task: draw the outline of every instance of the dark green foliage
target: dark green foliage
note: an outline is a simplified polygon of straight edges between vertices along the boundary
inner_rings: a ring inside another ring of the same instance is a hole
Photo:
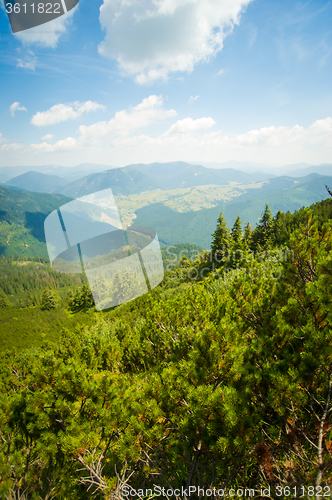
[[[57,297],[55,293],[50,289],[46,290],[45,289],[41,297],[40,304],[41,309],[49,311],[56,308],[57,302]]]
[[[242,241],[242,233],[241,220],[239,216],[238,216],[233,226],[231,233],[232,238],[233,242],[236,246],[240,246]]]
[[[252,236],[252,245],[254,250],[265,248],[270,248],[273,242],[274,224],[272,213],[267,204],[265,210],[261,217],[257,226]]]
[[[40,258],[25,260],[22,258],[15,258],[15,260],[11,257],[5,258],[0,259],[0,290],[2,290],[8,295],[15,295],[26,292],[35,290],[35,291],[50,287],[59,289],[64,287],[71,286],[75,288],[83,283],[87,283],[84,274],[76,275],[70,275],[53,271],[53,270],[47,259],[40,259]]]
[[[94,301],[90,289],[88,285],[83,285],[83,287],[77,290],[75,294],[70,293],[69,300],[69,311],[76,312],[88,309],[94,306]]]
[[[213,255],[218,258],[219,254],[222,260],[224,260],[226,251],[227,253],[231,246],[231,235],[221,211],[217,221],[217,227],[215,231],[212,235],[212,240],[211,247]]]
[[[21,255],[26,257],[39,256],[47,257],[47,251],[45,243],[44,230],[44,221],[48,214],[62,205],[72,200],[61,195],[40,194],[14,190],[3,187],[0,187],[0,254],[11,256]]]
[[[230,250],[245,243],[240,265],[228,271],[226,279],[213,279],[230,264],[211,261],[208,252],[191,259],[183,257],[183,267],[167,273],[164,282],[149,294],[108,311],[69,314],[64,312],[65,301],[60,302],[59,309],[44,311],[34,307],[12,309],[16,316],[37,313],[49,317],[58,314],[59,331],[64,327],[65,317],[79,317],[80,329],[70,326],[56,345],[47,345],[13,355],[3,354],[0,366],[0,476],[0,498],[25,492],[28,498],[89,499],[105,500],[120,493],[115,488],[131,475],[129,483],[133,488],[198,486],[206,488],[255,488],[257,499],[261,488],[271,487],[271,498],[276,498],[274,487],[329,486],[331,477],[332,407],[332,242],[331,219],[324,223],[324,209],[315,207],[293,215],[280,213],[273,219],[266,208],[256,236],[261,251],[253,255],[248,227],[244,239],[233,240],[220,214],[214,238],[222,237]],[[84,286],[68,299],[84,312],[92,296],[88,287]],[[209,268],[204,280],[181,280],[181,271],[201,265]],[[277,244],[276,231],[286,239],[288,250]],[[88,490],[91,474],[97,491]],[[5,307],[0,314],[10,313]]]
[[[10,307],[11,305],[11,304],[6,294],[2,291],[0,291],[0,308]]]

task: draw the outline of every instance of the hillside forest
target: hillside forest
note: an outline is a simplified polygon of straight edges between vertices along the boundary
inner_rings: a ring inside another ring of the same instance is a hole
[[[142,297],[108,310],[96,312],[85,275],[62,275],[53,271],[44,255],[31,257],[10,255],[0,257],[0,346],[0,499],[52,500],[150,498],[158,497],[163,487],[167,498],[198,498],[197,487],[212,491],[215,498],[227,497],[232,489],[237,495],[255,498],[319,498],[331,496],[332,480],[332,229],[332,198],[291,213],[278,212],[273,216],[267,205],[255,229],[238,217],[230,229],[221,212],[215,222],[210,251],[190,245],[174,245],[163,250],[165,276],[161,285]]]

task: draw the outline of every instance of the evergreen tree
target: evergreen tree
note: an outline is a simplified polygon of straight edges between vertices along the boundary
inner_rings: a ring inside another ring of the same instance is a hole
[[[211,245],[213,256],[218,262],[225,262],[226,258],[226,255],[230,252],[232,244],[231,235],[229,229],[221,211],[217,221],[217,227],[212,236],[213,240]]]
[[[272,213],[268,205],[266,204],[265,210],[261,217],[258,225],[255,229],[253,236],[253,241],[255,249],[272,247],[273,237],[274,223]]]
[[[243,254],[244,244],[240,216],[238,216],[233,226],[231,233],[232,243],[233,243],[232,248],[232,267],[237,267],[242,263],[243,259]]]
[[[232,239],[235,246],[239,246],[242,241],[242,233],[241,220],[239,215],[234,223],[231,233]]]
[[[250,247],[252,240],[252,227],[250,223],[248,221],[244,228],[244,232],[243,237],[246,248],[250,248]]]
[[[44,310],[51,310],[56,308],[57,300],[57,298],[54,292],[50,289],[45,289],[41,297],[41,309]]]
[[[77,312],[81,310],[85,310],[90,308],[94,306],[94,301],[89,285],[83,285],[83,287],[76,292],[74,296],[68,292],[69,304],[69,309],[73,312]]]

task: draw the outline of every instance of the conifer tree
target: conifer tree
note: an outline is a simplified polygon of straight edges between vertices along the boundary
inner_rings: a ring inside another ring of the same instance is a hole
[[[226,259],[226,255],[231,249],[232,244],[230,231],[224,218],[221,211],[217,221],[217,227],[212,236],[213,238],[211,246],[214,259],[215,257],[217,261],[220,255],[222,256],[222,260],[225,261]]]
[[[244,232],[243,237],[245,244],[246,247],[249,249],[252,241],[252,227],[250,223],[248,222],[247,222],[244,228]]]
[[[243,254],[242,252],[244,248],[243,242],[244,244],[240,216],[238,216],[233,226],[231,233],[232,243],[233,243],[232,248],[232,266],[237,267],[241,263],[243,259]]]
[[[274,227],[274,223],[272,213],[268,205],[266,204],[265,210],[260,219],[259,224],[256,228],[253,234],[253,239],[254,245],[256,249],[262,248],[266,248],[272,246],[272,239]]]
[[[73,312],[77,312],[81,310],[88,309],[94,306],[94,301],[89,285],[83,285],[82,288],[77,290],[74,296],[68,293],[69,301],[69,309]]]
[[[237,246],[241,243],[242,239],[242,235],[241,220],[239,215],[234,223],[231,233],[232,239],[234,244]]]
[[[45,289],[41,297],[41,309],[44,310],[51,310],[56,308],[57,300],[57,298],[54,292],[50,289]]]

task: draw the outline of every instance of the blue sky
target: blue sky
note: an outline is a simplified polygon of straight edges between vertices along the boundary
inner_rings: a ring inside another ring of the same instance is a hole
[[[89,162],[120,166],[131,163],[159,161],[177,161],[222,162],[232,160],[260,162],[277,165],[304,162],[317,164],[332,161],[332,1],[251,0],[80,0],[78,7],[68,15],[37,28],[13,36],[4,9],[0,9],[1,77],[0,120],[0,166],[56,164],[68,166]]]

